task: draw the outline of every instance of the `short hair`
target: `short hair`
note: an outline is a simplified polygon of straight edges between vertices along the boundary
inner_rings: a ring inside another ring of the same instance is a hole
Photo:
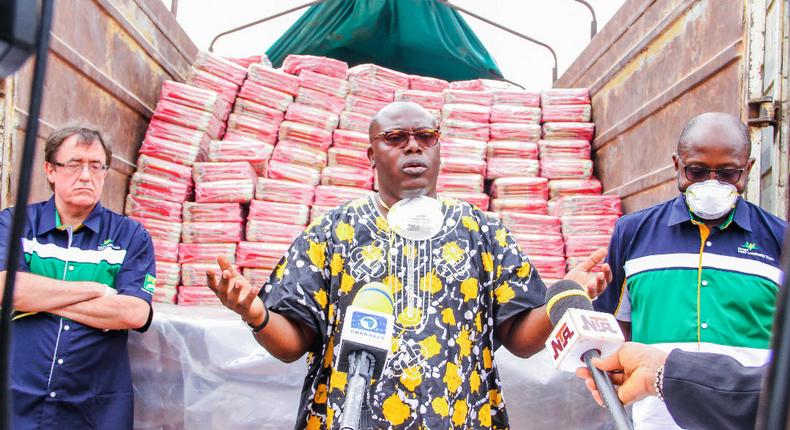
[[[741,142],[747,158],[751,155],[751,141],[749,129],[738,117],[727,113],[719,112],[708,112],[699,115],[691,119],[685,126],[682,131],[678,140],[676,153],[680,154],[688,143],[692,133],[697,127],[708,124],[714,123],[721,126],[730,127],[736,136]]]
[[[58,151],[66,139],[72,136],[77,136],[78,143],[90,145],[94,142],[98,141],[101,145],[106,156],[106,164],[110,165],[112,157],[112,149],[107,145],[99,131],[87,127],[79,126],[70,126],[58,130],[51,134],[47,140],[45,146],[45,161],[53,164],[56,162],[55,157]]]

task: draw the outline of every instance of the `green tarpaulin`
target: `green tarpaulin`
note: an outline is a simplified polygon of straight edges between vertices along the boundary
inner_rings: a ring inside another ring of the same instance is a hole
[[[351,66],[367,63],[372,63],[407,73],[442,78],[450,81],[480,78],[502,79],[502,75],[495,61],[459,13],[437,0],[328,0],[323,4],[314,5],[270,47],[266,53],[275,67],[279,67],[288,54],[305,54],[325,56],[345,61]]]

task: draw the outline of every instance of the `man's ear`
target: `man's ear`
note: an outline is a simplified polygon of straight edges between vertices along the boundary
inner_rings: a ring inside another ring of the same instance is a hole
[[[367,149],[367,154],[368,158],[371,162],[373,167],[375,168],[375,165],[374,152],[371,145]]]
[[[750,157],[748,161],[745,168],[745,172],[747,175],[748,176],[753,165],[755,161],[755,159],[754,157]]]

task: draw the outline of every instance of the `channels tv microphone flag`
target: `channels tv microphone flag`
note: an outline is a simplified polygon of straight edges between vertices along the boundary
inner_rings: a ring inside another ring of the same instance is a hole
[[[575,282],[568,280],[562,280],[549,287],[546,296],[546,309],[554,329],[545,344],[557,369],[572,372],[585,365],[590,371],[603,400],[612,417],[617,430],[633,430],[633,425],[618,397],[613,385],[607,374],[591,364],[592,358],[613,354],[625,340],[616,319],[610,314],[594,311],[587,293]]]

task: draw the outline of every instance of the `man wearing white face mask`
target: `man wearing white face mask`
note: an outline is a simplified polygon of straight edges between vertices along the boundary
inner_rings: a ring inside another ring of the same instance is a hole
[[[608,262],[612,268],[613,279],[607,290],[595,303],[596,309],[614,313],[632,340],[652,345],[667,352],[677,348],[689,351],[712,352],[732,356],[746,366],[759,366],[767,360],[775,300],[781,281],[780,256],[786,222],[745,201],[740,195],[744,191],[752,162],[748,128],[736,117],[723,113],[706,113],[691,119],[682,132],[673,158],[680,195],[669,201],[619,219],[610,244]],[[637,429],[678,429],[660,399],[651,397],[634,404],[634,422]]]

